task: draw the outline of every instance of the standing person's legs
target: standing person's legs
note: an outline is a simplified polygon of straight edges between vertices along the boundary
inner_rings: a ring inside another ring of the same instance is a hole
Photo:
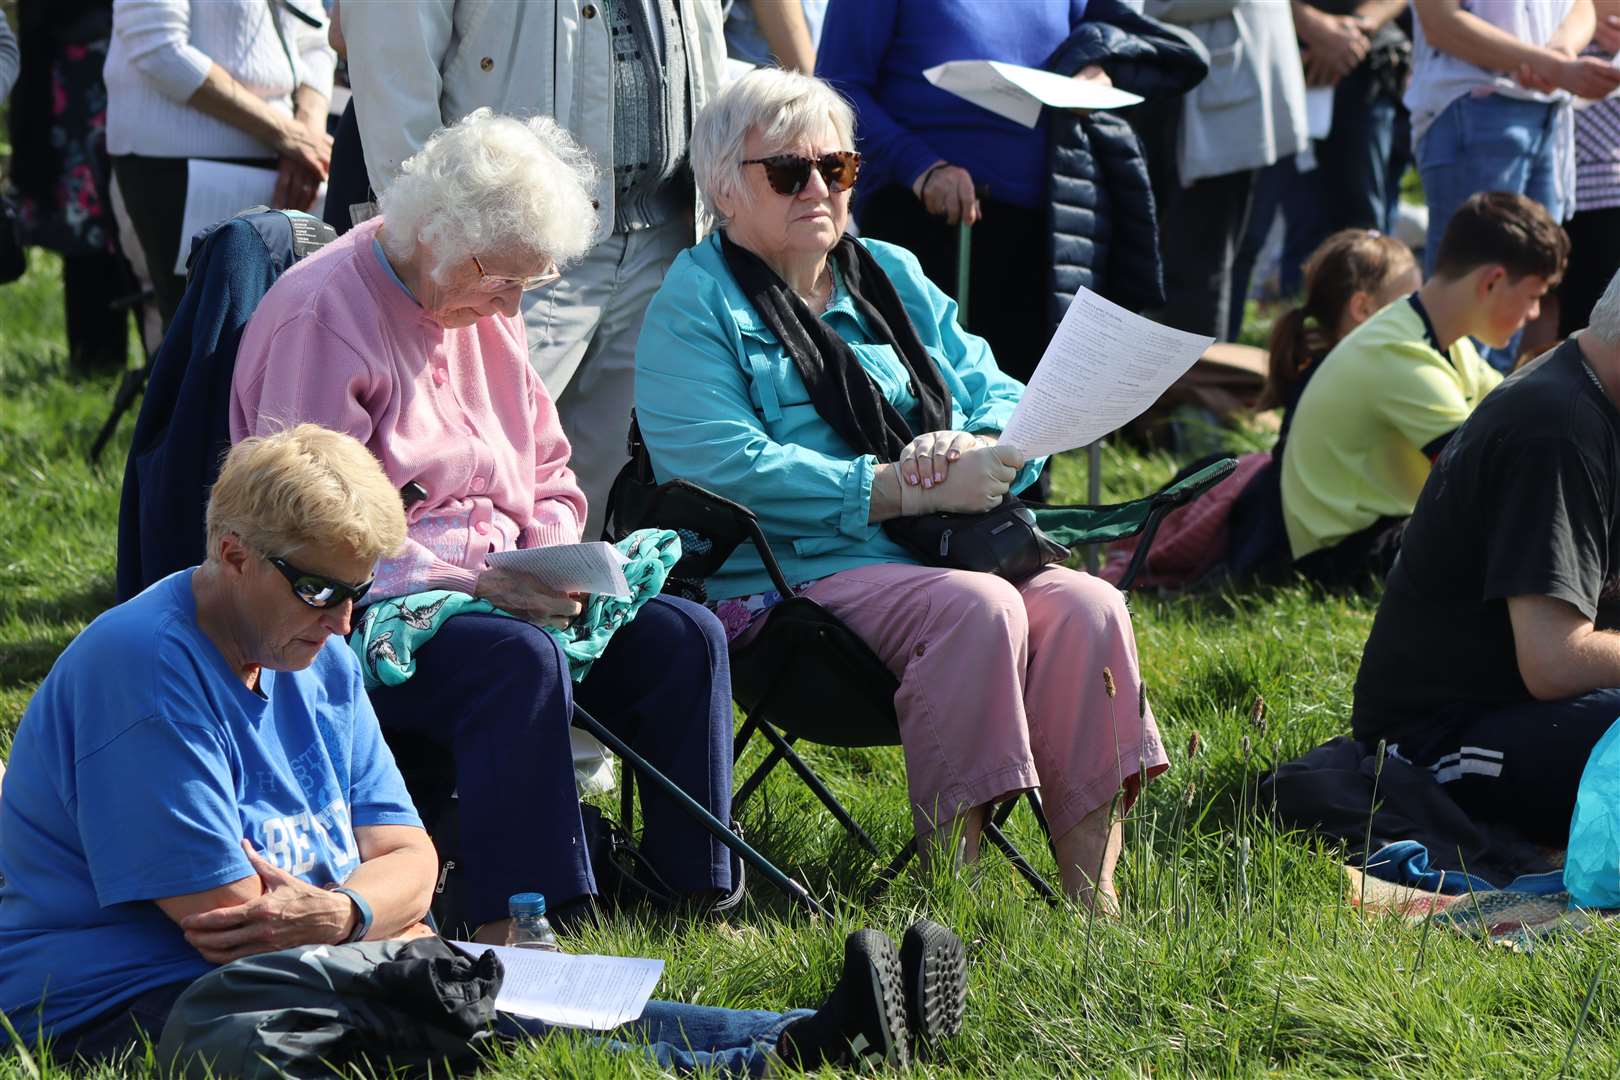
[[[1620,265],[1620,206],[1579,212],[1564,226],[1571,242],[1568,265],[1560,287],[1560,336],[1569,336],[1587,325],[1591,311]]]
[[[1279,214],[1284,218],[1284,273],[1288,257],[1286,237],[1292,226],[1288,211],[1288,190],[1302,182],[1294,156],[1291,155],[1256,173],[1247,222],[1239,241],[1232,268],[1230,291],[1231,300],[1227,320],[1221,335],[1224,340],[1235,341],[1240,336],[1254,269]]]
[[[351,98],[340,119],[334,141],[322,218],[341,236],[353,227],[351,208],[354,204],[369,201],[371,188],[355,111],[355,103]]]
[[[1424,741],[1421,752],[1409,753],[1404,743],[1392,748],[1415,763],[1429,767],[1461,809],[1481,819],[1508,823],[1537,840],[1561,845],[1566,842],[1579,783],[1592,749],[1620,716],[1620,689],[1610,689],[1559,702],[1532,701],[1490,709],[1459,705],[1438,716],[1436,726],[1446,734]]]
[[[505,919],[509,895],[521,891],[541,891],[554,909],[596,891],[576,792],[570,740],[571,689],[566,658],[553,638],[535,626],[507,616],[472,614],[451,618],[416,652],[417,670],[406,684],[372,690],[369,695],[386,738],[397,745],[404,736],[426,740],[452,758],[460,813],[455,859],[464,876],[458,895],[461,918],[474,925]]]
[[[1327,137],[1315,144],[1324,216],[1321,229],[1303,253],[1308,254],[1329,234],[1345,227],[1390,231],[1391,174],[1399,96],[1383,88],[1383,79],[1365,63],[1346,76],[1335,89],[1332,127]]]
[[[63,259],[63,276],[69,369],[77,375],[100,374],[122,371],[127,364],[129,315],[126,309],[113,307],[114,302],[128,295],[133,289],[132,278],[122,256],[115,252],[98,252],[89,254],[65,255]]]
[[[1086,901],[1094,888],[1111,898],[1113,865],[1119,849],[1118,819],[1112,816],[1114,794],[1124,789],[1119,814],[1129,811],[1143,783],[1168,769],[1168,760],[1142,686],[1133,630],[1123,594],[1101,578],[1053,565],[1019,584],[1029,622],[1029,654],[1024,695],[1030,739],[1064,887],[1071,897]]]
[[[721,622],[702,605],[660,595],[643,606],[631,621],[617,629],[609,645],[573,693],[575,698],[592,716],[626,740],[656,768],[723,822],[730,822],[733,718],[727,644]],[[727,891],[732,887],[729,851],[661,790],[643,780],[640,785],[643,822],[642,850],[668,884],[684,892]]]
[[[806,593],[847,624],[901,681],[895,698],[914,825],[918,837],[949,836],[952,823],[961,822],[970,860],[976,853],[983,806],[1039,785],[1024,709],[1023,688],[1028,629],[1023,600],[1012,585],[995,575],[906,564],[876,564],[837,573],[812,585]]]
[[[980,199],[983,216],[970,232],[971,258],[966,329],[986,339],[1001,370],[1026,383],[1044,352],[1051,330],[1047,295],[1050,243],[1044,213],[984,196]],[[926,276],[943,292],[957,300],[959,228],[928,212],[908,189],[892,185],[873,195],[863,207],[861,219],[862,235],[902,246],[917,256]]]
[[[1256,171],[1243,171],[1204,179],[1173,192],[1164,214],[1161,243],[1165,271],[1167,304],[1159,314],[1160,321],[1186,331],[1223,338],[1227,332],[1234,298],[1232,294],[1232,273],[1240,239],[1246,226]]]
[[[918,258],[924,273],[937,288],[954,298],[956,294],[956,260],[955,227],[948,225],[944,218],[930,214],[908,188],[898,185],[890,185],[875,192],[862,203],[858,219],[861,235],[895,244],[906,249]]]
[[[585,536],[594,538],[602,527],[609,487],[627,459],[625,444],[634,394],[635,349],[644,313],[672,261],[691,242],[688,227],[679,221],[628,233],[615,232],[596,246],[554,286],[525,295],[524,312],[531,362],[556,404],[561,422],[572,448],[570,464],[589,504]]]
[[[154,158],[135,155],[118,155],[111,159],[126,209],[147,263],[163,328],[167,330],[185,290],[185,276],[172,272],[180,249],[180,239],[188,182],[188,160],[181,158]]]
[[[1432,274],[1442,236],[1453,213],[1469,196],[1489,190],[1521,193],[1542,202],[1557,220],[1561,210],[1555,181],[1555,140],[1558,106],[1494,95],[1460,97],[1438,116],[1417,146],[1417,157],[1430,212],[1425,254],[1425,276]],[[1519,338],[1518,334],[1505,348],[1484,350],[1485,358],[1501,371],[1512,370]]]

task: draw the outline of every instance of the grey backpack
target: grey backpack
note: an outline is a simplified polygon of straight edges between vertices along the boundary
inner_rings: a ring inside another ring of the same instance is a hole
[[[440,1075],[476,1068],[478,1047],[490,1040],[496,994],[503,974],[493,951],[475,958],[458,951],[437,937],[403,942],[371,942],[330,946],[305,946],[237,960],[198,979],[178,999],[166,1023],[157,1050],[158,1062],[175,1064],[172,1075],[188,1077],[327,1077],[356,1062]]]

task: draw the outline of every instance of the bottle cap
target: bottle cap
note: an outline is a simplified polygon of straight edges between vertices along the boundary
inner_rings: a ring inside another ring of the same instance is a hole
[[[546,903],[544,895],[536,892],[526,892],[513,895],[509,897],[509,912],[511,916],[534,915],[543,915],[546,911]]]

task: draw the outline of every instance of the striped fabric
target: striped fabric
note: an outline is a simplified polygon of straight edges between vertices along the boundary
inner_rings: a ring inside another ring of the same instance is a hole
[[[1616,207],[1620,207],[1620,99],[1606,98],[1576,110],[1574,123],[1576,158],[1576,208],[1578,212]]]

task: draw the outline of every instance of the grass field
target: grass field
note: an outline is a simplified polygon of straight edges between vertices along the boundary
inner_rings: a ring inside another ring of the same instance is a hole
[[[1373,606],[1290,586],[1245,596],[1133,601],[1145,677],[1173,762],[1127,825],[1123,919],[1103,922],[1037,902],[998,855],[987,854],[977,874],[908,875],[876,903],[861,892],[874,867],[783,769],[744,819],[752,840],[838,907],[829,924],[810,923],[761,883],[744,909],[725,923],[683,924],[651,916],[566,941],[568,948],[663,957],[668,964],[659,995],[704,1004],[767,1008],[815,1004],[836,974],[844,932],[868,923],[896,933],[923,912],[958,929],[970,947],[968,1027],[939,1060],[913,1070],[927,1076],[1555,1076],[1612,1076],[1620,1071],[1620,972],[1608,969],[1620,940],[1607,928],[1521,956],[1390,919],[1364,919],[1345,907],[1339,859],[1306,838],[1281,834],[1252,808],[1255,778],[1278,756],[1292,757],[1347,727],[1350,688]],[[112,396],[111,379],[73,385],[66,377],[56,264],[43,257],[24,281],[0,289],[0,757],[32,692],[57,653],[112,598],[118,493],[130,421],[97,473],[83,456]],[[899,846],[909,828],[899,751],[810,752],[807,756],[887,851]],[[657,1069],[573,1039],[553,1039],[490,1062],[485,1075],[544,1077],[658,1076]],[[1112,448],[1105,457],[1107,496],[1134,496],[1165,480],[1173,463]],[[1013,818],[1013,836],[1044,869],[1052,862],[1023,811]],[[1083,466],[1058,461],[1058,494],[1079,497]],[[0,1078],[33,1077],[41,1062],[0,1056]],[[1249,709],[1258,694],[1270,705],[1267,730],[1251,727]],[[1195,730],[1202,748],[1190,761],[1184,751]]]

